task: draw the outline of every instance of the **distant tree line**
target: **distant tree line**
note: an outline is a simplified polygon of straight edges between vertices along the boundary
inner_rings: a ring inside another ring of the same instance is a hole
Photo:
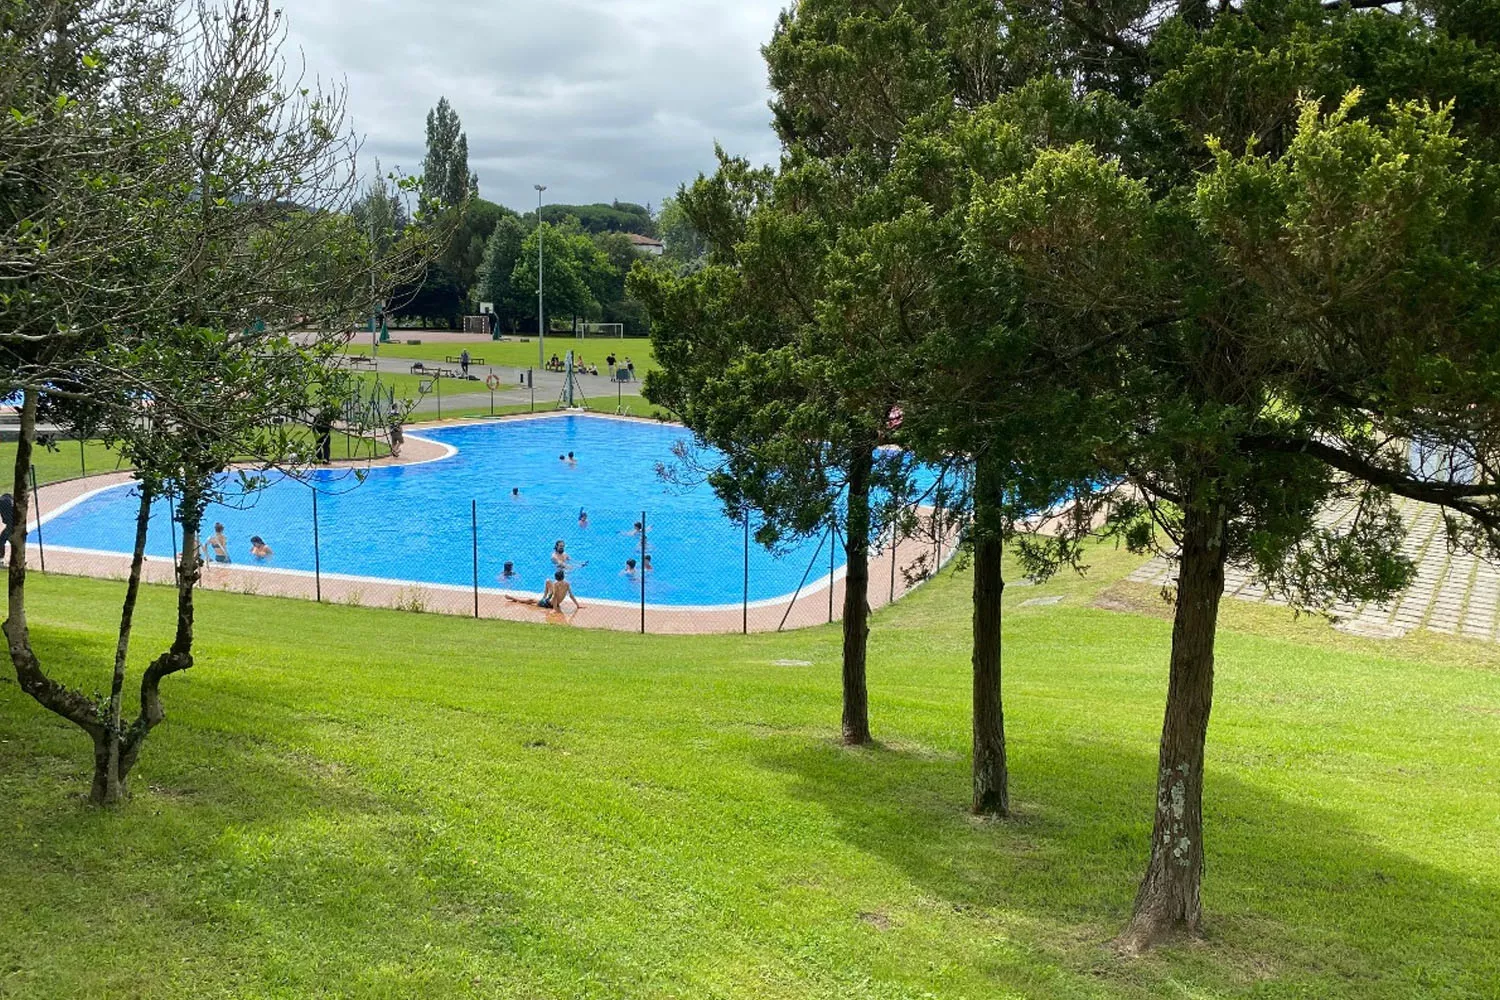
[[[584,322],[623,323],[627,335],[643,336],[650,331],[645,309],[628,293],[626,279],[634,266],[688,269],[706,250],[684,212],[669,198],[657,216],[649,205],[624,202],[543,205],[539,222],[536,209],[523,214],[478,197],[478,177],[469,169],[467,139],[458,116],[446,98],[441,98],[427,119],[427,152],[423,166],[423,201],[416,220],[452,233],[441,256],[422,274],[394,290],[386,313],[400,323],[456,329],[464,315],[477,313],[481,303],[492,303],[502,330],[518,334],[537,329],[537,241],[542,242],[544,302],[549,324]],[[372,218],[381,225],[401,219],[399,200],[385,181],[377,176],[354,207],[354,217],[363,225]],[[654,237],[662,233],[667,251],[661,258],[640,251],[627,234]]]

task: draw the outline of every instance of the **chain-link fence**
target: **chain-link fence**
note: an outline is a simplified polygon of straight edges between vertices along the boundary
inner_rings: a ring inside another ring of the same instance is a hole
[[[692,514],[666,501],[655,509],[598,509],[532,498],[517,490],[503,500],[453,500],[448,490],[421,475],[419,467],[392,469],[405,477],[398,491],[364,491],[352,472],[320,472],[304,480],[276,475],[238,499],[210,507],[200,537],[203,588],[344,604],[486,618],[564,622],[580,627],[659,633],[759,632],[801,628],[840,618],[848,574],[842,532],[836,524],[770,552],[753,539],[758,521]],[[39,493],[40,517],[28,537],[31,565],[46,572],[120,579],[128,574],[140,496],[125,472],[44,486]],[[922,581],[951,556],[958,529],[929,507],[916,507],[869,547],[867,599],[873,608],[895,600]],[[144,575],[149,582],[172,583],[183,536],[164,497],[151,508]]]

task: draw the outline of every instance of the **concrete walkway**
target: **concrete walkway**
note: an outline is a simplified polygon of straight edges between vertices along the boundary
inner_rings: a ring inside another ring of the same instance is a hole
[[[1465,554],[1449,554],[1439,508],[1404,500],[1398,506],[1409,527],[1402,551],[1417,564],[1417,578],[1411,587],[1388,603],[1340,604],[1333,608],[1339,630],[1371,637],[1396,638],[1416,629],[1495,642],[1500,621],[1500,565]],[[1254,581],[1248,569],[1230,566],[1226,571],[1226,594],[1240,600],[1285,606],[1286,602]],[[1127,577],[1134,582],[1161,585],[1176,584],[1176,563],[1158,557]],[[1348,504],[1332,511],[1326,521],[1335,525],[1353,516],[1354,508]]]

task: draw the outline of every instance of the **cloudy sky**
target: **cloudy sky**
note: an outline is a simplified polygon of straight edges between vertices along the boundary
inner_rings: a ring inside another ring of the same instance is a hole
[[[285,5],[293,60],[299,47],[311,74],[347,80],[356,131],[366,136],[365,158],[418,174],[425,147],[425,115],[445,95],[460,115],[483,197],[521,210],[535,202],[535,183],[547,184],[547,200],[572,204],[619,199],[656,205],[682,182],[713,166],[713,142],[761,163],[775,158],[776,142],[769,126],[765,69],[758,48],[768,39],[784,0],[299,0]]]

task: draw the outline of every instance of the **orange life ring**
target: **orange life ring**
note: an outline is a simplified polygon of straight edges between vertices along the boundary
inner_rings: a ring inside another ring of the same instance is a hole
[[[498,376],[492,373],[486,377],[485,382],[488,388],[492,391],[498,388],[500,384],[500,380]]]

